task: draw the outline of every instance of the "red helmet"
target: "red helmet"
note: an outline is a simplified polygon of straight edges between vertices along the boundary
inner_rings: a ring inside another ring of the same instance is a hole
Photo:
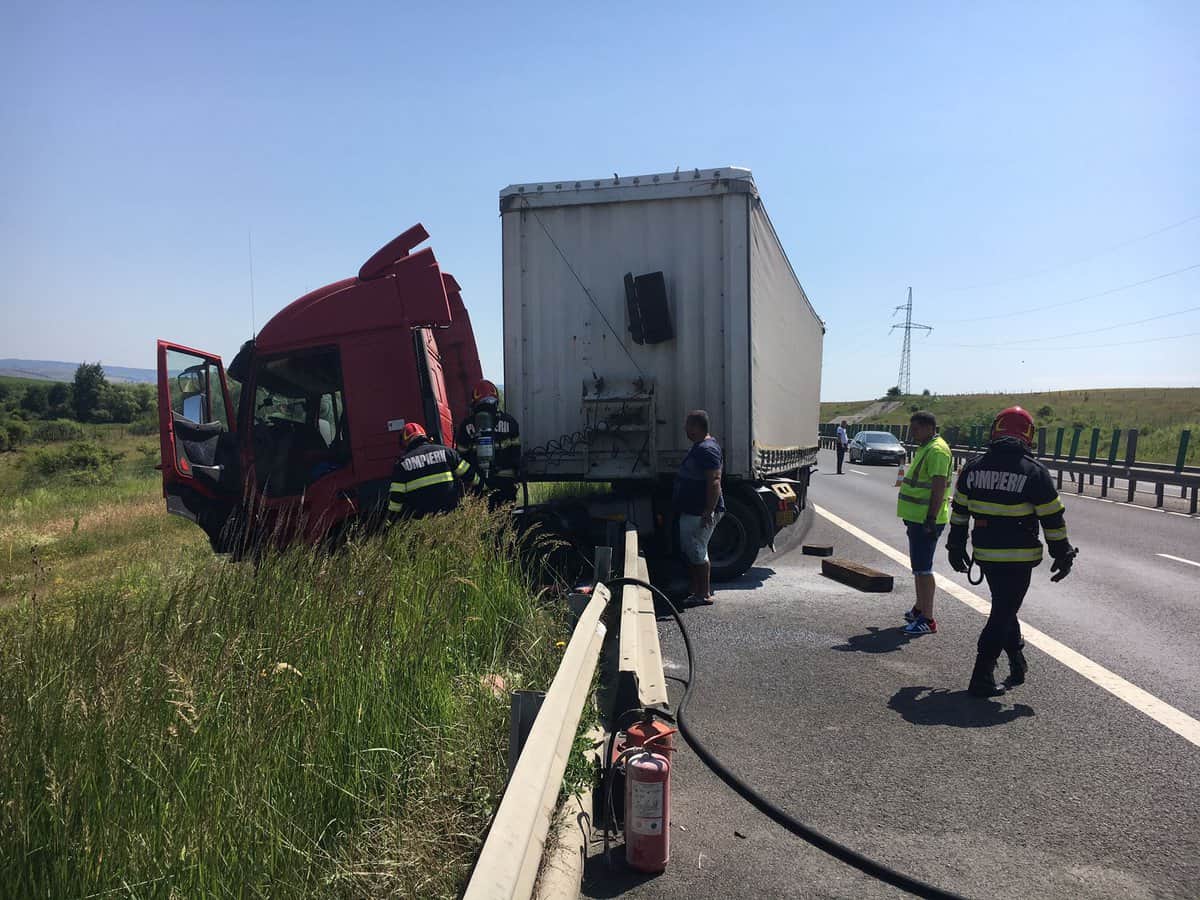
[[[409,422],[404,427],[401,436],[401,444],[406,449],[410,447],[414,442],[421,439],[428,440],[428,436],[423,426],[415,422]]]
[[[995,418],[992,424],[990,437],[993,441],[1003,437],[1013,437],[1019,439],[1028,447],[1033,447],[1035,428],[1034,420],[1030,413],[1019,406],[1014,406],[1001,411]]]
[[[486,400],[490,399],[498,401],[499,397],[499,391],[496,385],[489,380],[483,379],[475,387],[473,391],[472,398],[473,403],[477,403]]]

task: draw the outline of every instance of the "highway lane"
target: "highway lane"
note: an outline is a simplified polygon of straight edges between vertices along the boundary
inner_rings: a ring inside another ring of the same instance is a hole
[[[899,576],[891,594],[863,594],[820,575],[820,559],[803,555],[790,539],[737,583],[719,586],[715,606],[685,612],[699,667],[689,723],[714,753],[767,797],[813,827],[876,859],[971,898],[1195,898],[1200,891],[1200,748],[1037,649],[1030,649],[1031,682],[992,702],[965,695],[981,614],[959,601],[940,595],[939,635],[908,640],[900,632],[900,613],[914,601],[911,580],[880,550],[812,512],[808,541],[833,543],[840,554]],[[902,895],[819,852],[768,820],[726,787],[685,746],[675,754],[672,781],[672,863],[664,875],[652,879],[613,865],[591,860],[583,895],[678,900],[725,896],[888,898]],[[659,624],[668,675],[687,677],[686,659],[674,623]],[[833,477],[815,480],[811,498],[827,508],[834,498]],[[867,483],[869,474],[839,478]]]
[[[1200,568],[1178,560],[1200,562],[1200,518],[1175,516],[1149,510],[1077,498],[1064,492],[1069,536],[1081,551],[1074,572],[1062,582],[1051,584],[1048,560],[1035,571],[1034,583],[1020,618],[1191,716],[1200,719]],[[837,477],[834,452],[822,450],[812,489],[814,501],[901,551],[907,542],[895,515],[894,467],[846,465],[846,474]],[[986,584],[970,588],[966,577],[950,570],[943,548],[938,551],[936,571],[987,598]],[[959,602],[939,592],[938,605]]]

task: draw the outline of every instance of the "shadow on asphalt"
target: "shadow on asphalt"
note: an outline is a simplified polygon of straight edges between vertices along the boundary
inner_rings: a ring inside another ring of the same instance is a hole
[[[619,897],[632,888],[658,877],[662,873],[654,874],[640,872],[629,867],[625,860],[623,845],[610,848],[607,863],[602,853],[591,856],[584,862],[583,885],[588,897],[597,898],[606,898]]]
[[[969,695],[966,690],[952,691],[921,686],[903,687],[888,701],[888,707],[897,712],[908,722],[918,725],[941,725],[965,728],[980,728],[1007,724],[1018,719],[1035,716],[1035,712],[1030,706],[1023,704],[1006,705],[995,700],[976,698]]]
[[[841,645],[835,645],[832,649],[843,652],[886,653],[899,650],[913,639],[904,632],[903,626],[884,628],[869,626],[867,633],[848,637],[846,643]]]

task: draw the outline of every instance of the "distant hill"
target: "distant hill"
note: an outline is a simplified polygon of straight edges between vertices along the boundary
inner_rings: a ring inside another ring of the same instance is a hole
[[[0,376],[5,376],[46,381],[69,382],[73,380],[78,363],[74,362],[16,359],[0,359]],[[104,365],[105,376],[111,383],[155,383],[157,379],[156,370]]]

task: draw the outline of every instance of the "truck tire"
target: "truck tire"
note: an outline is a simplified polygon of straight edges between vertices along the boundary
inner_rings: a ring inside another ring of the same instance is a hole
[[[752,567],[763,544],[762,523],[756,510],[744,499],[736,495],[725,495],[726,511],[716,528],[709,543],[709,557],[712,568],[711,577],[714,581],[727,581],[740,577]]]

